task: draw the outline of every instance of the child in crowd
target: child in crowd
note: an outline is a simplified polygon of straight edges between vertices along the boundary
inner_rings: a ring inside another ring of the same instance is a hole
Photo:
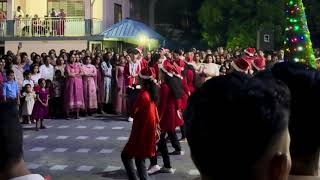
[[[55,73],[55,78],[52,83],[52,116],[56,118],[61,116],[63,113],[63,96],[64,82],[64,78],[61,71],[60,70],[56,70]]]
[[[39,120],[40,122],[40,129],[46,129],[46,128],[43,123],[44,118],[47,117],[48,113],[48,105],[49,95],[49,91],[46,87],[46,83],[45,79],[41,78],[42,79],[39,79],[38,83],[40,87],[36,92],[37,96],[37,101],[36,101],[33,109],[32,116],[36,121],[36,131],[40,130],[39,129]]]
[[[39,79],[41,78],[41,75],[39,71],[39,65],[35,64],[31,66],[31,80],[33,81],[34,85],[37,85]]]
[[[8,101],[9,102],[15,102],[19,105],[20,104],[19,91],[18,85],[16,81],[13,79],[15,78],[14,73],[12,70],[8,70],[7,73],[7,82],[6,80],[3,84],[3,91],[2,93],[4,102]]]
[[[31,78],[31,71],[27,70],[24,72],[24,80],[22,85],[23,85],[24,88],[28,83],[31,87],[32,90],[34,88],[34,84]]]
[[[24,101],[22,107],[22,116],[25,117],[26,117],[28,125],[29,124],[31,124],[31,117],[33,109],[35,102],[36,95],[35,94],[32,89],[32,86],[30,84],[26,84],[24,87],[24,91],[22,95],[22,96],[24,99]]]
[[[48,117],[52,117],[53,115],[53,102],[51,98],[49,98],[53,96],[53,88],[52,81],[48,79],[46,79],[45,82],[46,82],[46,86],[45,86],[49,93],[48,108]]]

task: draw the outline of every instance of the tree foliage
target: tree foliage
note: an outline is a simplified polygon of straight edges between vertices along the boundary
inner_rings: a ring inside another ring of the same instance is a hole
[[[208,0],[204,0],[201,7],[198,11],[198,20],[203,29],[202,36],[204,41],[206,41],[209,46],[219,46],[224,45],[230,47],[240,46],[241,47],[256,46],[257,30],[262,29],[272,29],[275,33],[276,45],[281,46],[284,38],[284,34],[283,30],[285,21],[284,16],[284,4],[282,0]]]

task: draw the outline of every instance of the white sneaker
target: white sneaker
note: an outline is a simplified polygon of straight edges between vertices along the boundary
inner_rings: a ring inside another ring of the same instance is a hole
[[[151,167],[150,167],[148,171],[146,172],[150,175],[153,174],[161,170],[161,167],[159,165],[155,165]]]
[[[167,173],[174,174],[176,170],[177,169],[170,168],[162,167],[160,171],[162,173]]]
[[[128,120],[128,122],[133,122],[133,118],[131,117],[129,117]]]
[[[180,155],[182,156],[186,154],[185,153],[184,151],[180,151]]]

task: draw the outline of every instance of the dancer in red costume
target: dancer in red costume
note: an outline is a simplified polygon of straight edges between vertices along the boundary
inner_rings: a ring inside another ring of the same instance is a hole
[[[190,58],[186,58],[184,61],[185,63],[184,70],[183,74],[184,72],[187,82],[189,91],[191,92],[189,93],[193,93],[195,90],[195,70],[192,64],[192,60]]]
[[[142,69],[141,65],[138,59],[139,55],[139,51],[136,49],[132,49],[130,52],[130,56],[128,56],[129,60],[125,67],[125,74],[127,85],[127,91],[126,91],[128,96],[127,101],[127,109],[131,109],[134,103],[138,93],[138,90],[141,88],[138,82],[138,76],[140,72]],[[129,116],[128,121],[132,122],[133,120],[131,116],[130,118]]]
[[[133,163],[133,159],[135,159],[135,163],[137,168],[138,174],[140,180],[144,180],[148,179],[148,176],[145,164],[145,159],[147,158],[154,157],[156,152],[155,147],[156,147],[156,143],[159,137],[159,134],[157,130],[159,121],[157,109],[156,104],[157,90],[156,92],[157,87],[155,83],[155,71],[151,68],[144,68],[139,75],[139,79],[141,80],[142,89],[138,96],[136,101],[131,111],[130,115],[134,120],[131,133],[129,140],[124,149],[121,155],[122,160],[126,169],[129,180],[136,180],[138,179]]]
[[[173,65],[174,65],[177,72],[175,73],[179,76],[175,75],[181,79],[183,91],[181,99],[178,102],[179,110],[181,110],[181,114],[186,109],[188,98],[191,94],[191,92],[188,85],[188,81],[187,74],[188,70],[189,69],[185,70],[186,63],[182,60],[180,58],[181,55],[179,51],[178,50],[174,50],[173,53]],[[186,142],[186,135],[184,123],[181,127],[180,125],[181,134],[181,138],[180,142]]]
[[[184,155],[177,137],[175,129],[183,124],[181,117],[179,117],[179,100],[181,99],[183,92],[181,79],[173,75],[176,71],[175,67],[171,63],[167,63],[162,67],[160,69],[160,78],[161,82],[160,89],[160,102],[158,107],[160,120],[160,125],[161,131],[160,140],[158,144],[158,151],[160,151],[162,156],[164,165],[159,172],[168,173],[174,173],[175,170],[171,167],[170,159],[165,137],[166,137],[167,133],[170,140],[175,151],[170,154],[171,155]],[[157,163],[157,157],[151,157],[151,164],[148,173],[152,174],[156,172],[160,169]]]
[[[144,58],[143,53],[143,47],[139,47],[135,49],[139,52],[138,59],[139,64],[140,62],[141,68],[142,69],[143,69],[147,67],[148,67],[148,61]]]

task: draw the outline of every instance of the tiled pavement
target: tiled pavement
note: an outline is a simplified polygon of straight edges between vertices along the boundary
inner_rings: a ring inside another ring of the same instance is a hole
[[[34,173],[39,173],[43,175],[49,175],[54,179],[64,180],[81,179],[87,180],[102,179],[127,179],[123,167],[120,157],[120,154],[130,134],[131,123],[126,122],[124,118],[113,116],[107,116],[103,117],[99,117],[83,118],[79,120],[45,120],[48,129],[42,130],[38,132],[34,131],[33,125],[24,125],[24,146],[25,160],[30,170]],[[171,180],[178,180],[193,179],[197,177],[199,173],[195,168],[190,159],[189,150],[186,143],[181,145],[186,152],[185,156],[171,156],[172,164],[176,170],[175,174],[157,174],[150,177],[151,180],[162,179]],[[158,163],[162,166],[162,160],[160,157]]]

